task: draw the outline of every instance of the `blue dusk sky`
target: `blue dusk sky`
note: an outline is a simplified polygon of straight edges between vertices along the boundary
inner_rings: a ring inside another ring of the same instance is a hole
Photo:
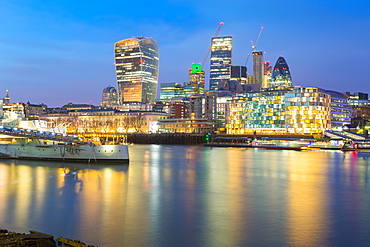
[[[225,23],[218,36],[233,35],[233,65],[245,65],[247,56],[251,51],[251,40],[255,40],[262,26],[264,30],[258,44],[258,49],[265,51],[264,59],[274,65],[279,56],[284,56],[290,68],[294,85],[315,86],[331,90],[357,92],[370,92],[369,73],[370,1],[362,0],[345,1],[341,0],[283,0],[279,1],[271,0],[258,1],[254,0],[221,1],[217,0],[189,1],[170,0],[166,1],[105,1],[83,0],[75,1],[0,0],[0,97],[5,97],[5,90],[9,90],[11,102],[30,102],[34,104],[44,103],[51,107],[61,106],[69,102],[99,105],[103,89],[109,85],[116,86],[113,53],[113,44],[120,40],[135,36],[151,37],[158,42],[160,53],[160,64],[159,83],[172,82],[183,82],[188,80],[188,68],[195,62],[202,62],[220,22]],[[252,69],[251,58],[247,65],[250,72]],[[205,71],[209,71],[209,61],[205,66]]]

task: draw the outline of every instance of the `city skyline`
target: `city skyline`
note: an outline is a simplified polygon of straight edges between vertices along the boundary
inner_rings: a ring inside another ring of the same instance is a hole
[[[1,17],[0,51],[2,55],[0,62],[0,97],[5,97],[5,90],[9,90],[9,94],[12,102],[44,103],[51,107],[60,106],[70,102],[100,104],[103,89],[110,85],[117,87],[114,64],[114,42],[135,36],[143,36],[152,38],[158,42],[160,57],[159,83],[184,82],[188,81],[188,69],[192,63],[202,62],[220,22],[225,23],[218,36],[233,36],[233,66],[244,66],[248,55],[252,52],[250,40],[255,39],[261,26],[265,28],[260,38],[257,49],[264,51],[264,59],[273,64],[279,56],[283,56],[288,62],[295,85],[316,86],[329,90],[359,92],[369,92],[370,88],[367,84],[368,59],[370,54],[367,48],[367,40],[370,36],[370,32],[365,28],[370,21],[366,11],[370,7],[370,3],[355,0],[351,5],[335,1],[312,1],[305,3],[297,3],[293,1],[265,1],[261,4],[254,1],[235,1],[227,5],[221,1],[183,2],[162,1],[153,5],[143,1],[151,7],[143,8],[139,14],[134,11],[125,13],[112,2],[87,1],[55,3],[48,3],[23,1],[13,2],[6,0],[0,3],[3,13]],[[209,80],[209,58],[204,67],[207,74],[206,84]],[[125,9],[133,8],[135,3],[125,3]],[[253,70],[250,58],[247,65],[249,73]]]

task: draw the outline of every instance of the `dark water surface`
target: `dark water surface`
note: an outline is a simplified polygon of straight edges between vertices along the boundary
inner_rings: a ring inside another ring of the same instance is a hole
[[[238,148],[208,148],[200,146],[134,145],[130,147],[131,165],[106,165],[8,160],[0,160],[0,227],[15,231],[26,232],[30,229],[68,238],[81,240],[89,244],[104,246],[370,246],[370,196],[369,173],[370,154],[310,151],[305,152],[289,151],[258,150]]]

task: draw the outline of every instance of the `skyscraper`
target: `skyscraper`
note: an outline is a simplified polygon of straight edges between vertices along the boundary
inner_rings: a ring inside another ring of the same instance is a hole
[[[280,88],[284,87],[285,88],[292,87],[292,81],[290,71],[286,61],[284,57],[280,56],[277,61],[272,72],[271,85],[272,88]]]
[[[245,66],[232,66],[231,69],[231,80],[236,80],[241,84],[246,84],[247,76],[247,67]]]
[[[145,103],[155,101],[158,81],[158,77],[159,55],[157,42],[152,39],[144,37],[134,37],[119,41],[114,44],[116,73],[119,98],[120,103],[136,102]]]
[[[217,90],[218,83],[223,81],[227,81],[230,79],[232,60],[232,36],[228,36],[224,37],[212,37],[211,51],[210,72],[210,83],[209,90]]]
[[[202,94],[204,93],[205,75],[201,64],[192,64],[191,69],[189,69],[189,82],[190,84],[194,84],[194,92],[192,93]]]
[[[262,84],[264,71],[263,68],[262,60],[263,58],[263,52],[261,51],[254,51],[252,52],[253,60],[253,74],[254,82],[252,83],[257,83]]]

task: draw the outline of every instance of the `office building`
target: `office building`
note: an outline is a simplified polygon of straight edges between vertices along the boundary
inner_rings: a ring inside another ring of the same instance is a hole
[[[252,52],[253,60],[253,84],[257,84],[257,83],[262,85],[264,71],[263,68],[262,60],[263,58],[263,52],[261,51],[254,51]]]
[[[120,104],[131,102],[148,103],[155,100],[158,81],[158,75],[159,55],[157,42],[152,39],[144,37],[134,37],[119,41],[114,44],[116,73],[118,89],[118,92]]]
[[[102,94],[102,100],[100,105],[103,107],[108,108],[115,106],[118,104],[118,96],[117,91],[114,87],[110,86],[109,86],[105,88],[104,87]]]
[[[210,81],[209,90],[214,91],[218,89],[218,84],[223,81],[224,82],[230,80],[231,73],[232,57],[232,36],[227,36],[225,37],[212,37],[211,51],[210,72]]]
[[[352,111],[352,106],[348,104],[348,102],[349,96],[343,93],[338,92],[329,90],[325,90],[327,91],[325,92],[331,96],[330,104],[331,120],[331,129],[339,131],[342,131],[343,126],[347,125],[351,123]]]
[[[205,73],[201,64],[192,64],[191,68],[189,70],[189,83],[186,84],[190,85],[188,84],[195,84],[189,87],[188,86],[188,91],[191,87],[193,89],[193,93],[198,94],[202,94],[204,93],[205,83]]]
[[[160,86],[160,99],[166,101],[167,101],[174,97],[182,97],[184,94],[184,89],[182,85],[178,83],[161,83]]]
[[[292,80],[289,67],[284,57],[280,56],[277,61],[274,67],[272,72],[271,83],[270,87],[273,88],[287,88],[292,87]]]
[[[271,66],[269,61],[264,61],[262,62],[263,72],[262,84],[261,87],[264,88],[270,88],[271,79],[272,75],[272,66]]]
[[[231,76],[230,80],[234,80],[239,82],[241,84],[246,84],[247,76],[247,67],[245,66],[231,66]]]
[[[305,87],[295,86],[293,92],[285,93],[285,105],[286,107],[285,120],[286,127],[290,133],[322,133],[331,128],[331,96],[323,89],[315,87]]]
[[[264,91],[243,93],[229,101],[228,112],[226,119],[227,134],[245,134],[257,129],[262,130],[276,130],[283,131],[285,127],[285,94],[290,91],[284,90],[277,90],[273,91]]]
[[[349,96],[348,103],[353,106],[357,106],[363,104],[368,104],[370,103],[368,95],[368,93],[358,92],[352,93],[348,92],[344,92],[345,94]]]

